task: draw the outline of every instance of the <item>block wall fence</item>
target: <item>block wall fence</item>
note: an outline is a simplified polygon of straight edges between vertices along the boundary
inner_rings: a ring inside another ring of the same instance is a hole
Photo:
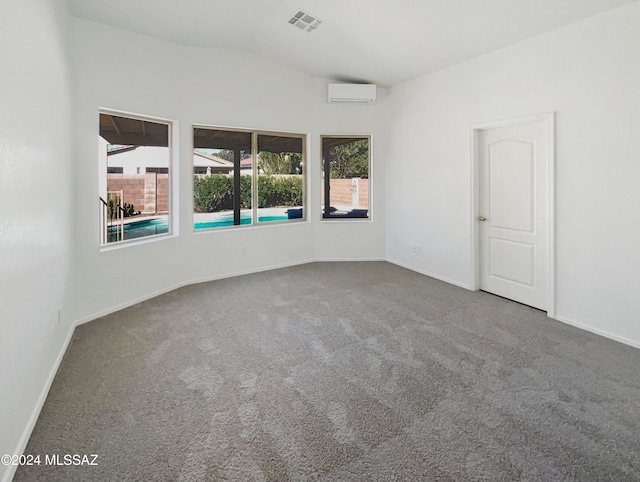
[[[350,206],[354,208],[365,209],[369,209],[369,179],[353,178],[355,179],[331,179],[330,183],[331,195],[331,206]],[[321,192],[321,203],[324,208],[324,185],[322,185]],[[355,191],[358,196],[353,196]]]
[[[140,211],[144,214],[164,214],[168,213],[169,202],[168,197],[168,174],[148,173],[144,174],[107,174],[107,191],[112,192],[122,191],[123,198],[121,202],[134,205],[134,211]],[[369,209],[369,179],[331,179],[331,205]],[[324,207],[324,188],[322,188],[321,201]],[[358,193],[354,197],[354,191]]]
[[[144,174],[107,174],[107,189],[109,192],[118,191],[122,191],[123,198],[120,202],[134,205],[135,212],[140,211],[144,214],[164,214],[168,213],[168,174],[148,173]]]

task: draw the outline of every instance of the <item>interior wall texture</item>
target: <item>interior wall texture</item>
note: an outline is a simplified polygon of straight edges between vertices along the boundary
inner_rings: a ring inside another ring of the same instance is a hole
[[[471,247],[471,211],[471,128],[473,124],[544,112],[556,112],[556,318],[640,347],[640,298],[637,293],[640,286],[640,225],[636,211],[640,203],[640,164],[638,156],[640,61],[640,3],[634,3],[419,79],[389,89],[389,137],[386,182],[387,217],[386,221],[387,253],[389,260],[468,288],[472,284]],[[420,256],[410,251],[414,243],[423,246]]]
[[[320,219],[322,206],[320,202],[323,179],[321,173],[321,153],[320,136],[338,134],[371,135],[370,208],[370,220],[343,221],[345,220],[321,221],[316,223],[315,241],[316,245],[315,256],[317,260],[383,260],[385,255],[385,171],[387,126],[385,112],[387,108],[386,97],[386,89],[378,88],[375,104],[352,105],[348,104],[328,104],[327,99],[328,80],[315,79],[315,97],[317,101],[314,107],[315,123],[314,132],[312,136],[314,155],[317,159],[314,169],[313,194],[315,215]]]
[[[385,106],[330,106],[326,109],[326,83],[243,51],[186,47],[78,19],[73,19],[74,103],[76,170],[74,280],[72,318],[81,322],[187,283],[311,261],[317,258],[317,233],[330,232],[345,243],[323,244],[319,254],[340,258],[384,258],[384,220],[381,214],[374,222],[355,228],[353,222],[331,227],[321,226],[319,205],[321,176],[320,133],[368,133],[377,136],[381,131],[382,117],[375,114]],[[193,123],[288,132],[309,133],[307,161],[309,222],[194,233],[192,226],[192,127]],[[179,134],[179,236],[101,252],[98,243],[98,170],[97,153],[99,107],[178,121]],[[384,177],[380,176],[377,186],[382,186]]]
[[[0,320],[0,454],[15,454],[23,448],[25,428],[36,421],[31,419],[69,330],[69,324],[58,320],[58,308],[64,304],[72,251],[72,203],[73,199],[71,139],[71,95],[68,38],[70,16],[65,3],[43,0],[0,2],[0,172],[0,297],[2,310]],[[3,465],[0,469],[0,480],[4,480],[11,468]]]
[[[380,100],[372,106],[327,106],[326,82],[240,51],[184,47],[70,17],[64,1],[25,0],[0,4],[0,106],[0,210],[0,291],[3,303],[0,345],[0,454],[20,450],[50,377],[74,325],[183,284],[319,259],[385,259],[463,286],[471,286],[470,128],[475,123],[551,111],[557,114],[556,206],[557,318],[639,346],[640,228],[634,209],[640,204],[640,169],[635,141],[638,131],[640,64],[640,3],[635,3],[431,75],[377,93]],[[309,133],[309,223],[196,233],[192,232],[191,124],[195,123]],[[98,109],[102,107],[177,121],[178,125],[179,236],[102,252],[98,245]],[[363,223],[322,223],[319,206],[321,179],[319,134],[373,134],[374,150],[372,221]],[[411,245],[422,245],[422,254],[412,253]]]

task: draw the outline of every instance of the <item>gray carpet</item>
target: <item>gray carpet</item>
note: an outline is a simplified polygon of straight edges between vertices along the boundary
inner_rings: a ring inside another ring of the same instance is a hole
[[[15,480],[74,481],[173,480],[372,480],[497,481],[536,480],[640,480],[640,351],[548,319],[545,313],[481,292],[473,293],[386,263],[317,263],[185,287],[77,328],[25,453],[42,454],[98,454],[97,466],[36,466],[19,468]]]

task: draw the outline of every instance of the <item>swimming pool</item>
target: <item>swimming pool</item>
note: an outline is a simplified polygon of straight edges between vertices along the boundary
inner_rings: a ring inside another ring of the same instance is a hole
[[[124,240],[128,240],[160,234],[164,234],[168,232],[168,224],[166,219],[149,219],[128,223],[124,225]],[[121,241],[119,226],[109,226],[107,230],[107,242],[112,242]]]
[[[194,229],[205,229],[228,226],[234,226],[233,214],[221,216],[214,221],[194,223]],[[267,215],[258,217],[258,223],[268,222],[283,221],[288,219],[288,215]],[[240,224],[242,225],[251,224],[252,215],[248,213],[242,213],[240,219]]]
[[[124,225],[124,240],[134,239],[149,236],[168,233],[168,223],[166,219],[151,219],[131,222]],[[234,225],[233,214],[221,216],[213,221],[206,222],[194,223],[194,230],[207,229]],[[287,213],[283,215],[267,215],[257,217],[260,223],[283,221],[288,219]],[[108,243],[120,241],[120,232],[118,226],[110,226],[107,231]],[[240,224],[244,225],[251,224],[251,213],[241,214]]]

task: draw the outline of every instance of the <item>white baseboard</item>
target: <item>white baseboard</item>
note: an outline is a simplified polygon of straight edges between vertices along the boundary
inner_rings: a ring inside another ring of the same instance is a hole
[[[610,339],[636,348],[640,348],[640,342],[608,332],[607,331],[592,327],[560,315],[556,315],[553,319],[575,327]]]
[[[550,316],[550,318],[575,327],[604,337],[630,346],[636,348],[640,349],[640,342],[629,338],[624,337],[584,324],[563,316],[555,314],[554,316]],[[399,266],[419,273],[439,280],[457,286],[473,291],[473,288],[469,285],[463,284],[429,272],[427,271],[418,269],[414,267],[389,258],[387,258],[386,261]]]
[[[156,291],[87,316],[77,320],[70,325],[69,331],[49,374],[23,433],[13,454],[23,454],[39,417],[54,379],[71,340],[76,327],[99,318],[185,286],[243,275],[300,265],[314,262],[315,258],[293,262],[266,266],[255,269],[237,271],[219,275],[192,280],[177,284],[161,290]],[[15,474],[18,466],[8,466],[7,470],[2,477],[2,482],[10,482]]]
[[[75,329],[75,325],[71,324],[65,339],[62,345],[46,380],[22,435],[13,454],[23,454],[25,450],[36,424],[49,392],[58,370],[72,338]],[[18,467],[17,465],[9,465],[6,472],[2,478],[2,482],[10,482],[13,478]]]
[[[293,262],[283,263],[262,267],[255,269],[244,270],[221,275],[218,275],[190,281],[183,285],[189,285],[212,281],[234,277],[262,272],[296,266],[312,263],[316,261],[315,259],[306,259]]]
[[[404,268],[424,275],[468,290],[474,291],[470,285],[458,282],[427,271],[419,269],[415,267],[395,260],[390,258],[384,259],[388,262]]]
[[[317,261],[314,259],[307,259],[293,262],[276,264],[257,268],[237,271],[185,281],[144,295],[139,297],[83,317],[75,321],[75,326],[83,324],[132,306],[183,287],[195,284],[251,274],[305,264]]]
[[[373,257],[371,258],[318,258],[313,261],[315,262],[381,262],[387,260],[383,257]]]
[[[468,290],[473,290],[470,285],[458,282],[427,271],[422,270],[390,258],[322,258],[320,259],[309,259],[292,262],[266,266],[255,269],[242,270],[183,282],[145,295],[84,317],[75,321],[70,327],[69,331],[49,374],[26,427],[14,453],[23,454],[44,404],[54,379],[77,326],[94,320],[174,290],[190,285],[244,275],[316,262],[384,261]],[[640,349],[640,342],[623,337],[583,324],[557,314],[553,319],[619,342]],[[10,482],[15,474],[18,466],[9,466],[2,478],[2,482]]]

